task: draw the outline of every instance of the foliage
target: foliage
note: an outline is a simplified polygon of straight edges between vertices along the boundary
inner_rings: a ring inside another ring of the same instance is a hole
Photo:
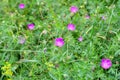
[[[0,44],[0,74],[1,80],[11,79],[14,80],[119,80],[120,78],[120,21],[120,0],[0,0],[0,39],[1,37]],[[105,70],[100,66],[101,58],[109,58],[112,62],[112,68]],[[2,68],[5,66],[7,61],[10,64],[12,76],[3,75],[2,72],[3,72]],[[54,45],[54,40],[59,37],[64,38],[65,43],[63,47],[58,47]],[[71,31],[67,30],[67,25],[72,22],[76,27],[76,31]],[[78,12],[74,14],[70,13],[70,6],[76,6],[79,8]],[[26,25],[31,23],[35,23],[35,27],[33,30],[29,30]],[[19,36],[23,36],[26,40],[24,44],[19,44]],[[25,8],[21,9],[18,7],[20,3],[25,3]],[[83,41],[78,41],[78,39],[81,35],[83,37]],[[85,18],[86,14],[90,16],[90,20]],[[104,20],[102,19],[103,15],[106,19]]]

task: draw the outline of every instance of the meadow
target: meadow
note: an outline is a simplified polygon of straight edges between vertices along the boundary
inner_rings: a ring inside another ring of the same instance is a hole
[[[120,0],[0,0],[0,80],[120,80]]]

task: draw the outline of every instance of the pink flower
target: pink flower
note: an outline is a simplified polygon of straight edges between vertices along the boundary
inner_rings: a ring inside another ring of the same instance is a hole
[[[78,10],[79,9],[75,6],[71,6],[70,9],[71,14],[72,13],[76,13]]]
[[[75,25],[71,23],[67,25],[68,30],[74,31],[75,29]]]
[[[77,39],[81,42],[83,40],[82,36]]]
[[[105,69],[109,69],[112,65],[112,63],[110,59],[104,58],[101,60],[101,67]]]
[[[55,45],[59,47],[62,47],[64,44],[64,39],[62,38],[56,38],[55,41]]]
[[[90,19],[90,16],[88,15],[85,16],[86,19]]]
[[[25,8],[25,4],[21,3],[20,5],[19,3],[19,8],[21,9]]]
[[[33,30],[35,26],[32,22],[31,24],[28,24],[27,26],[29,30]]]
[[[24,44],[25,42],[25,38],[21,36],[19,36],[18,39],[20,44]]]

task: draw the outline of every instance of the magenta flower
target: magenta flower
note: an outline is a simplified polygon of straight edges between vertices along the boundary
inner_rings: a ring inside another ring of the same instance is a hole
[[[24,44],[25,42],[25,38],[21,36],[18,37],[18,41],[20,44]]]
[[[32,22],[31,24],[28,24],[27,26],[29,30],[33,30],[35,26]]]
[[[19,7],[20,9],[24,9],[25,8],[25,4],[21,3],[20,5],[19,3]]]
[[[64,44],[64,39],[62,38],[56,38],[55,41],[55,45],[59,47],[62,47]]]
[[[105,69],[109,69],[112,65],[112,63],[110,59],[104,58],[101,60],[101,67]]]
[[[75,29],[75,25],[71,23],[67,25],[68,30],[74,31]]]
[[[88,15],[85,16],[86,19],[90,19],[90,16]]]
[[[70,9],[71,14],[72,13],[76,13],[78,10],[79,9],[75,6],[71,6]]]
[[[82,36],[77,39],[81,42],[83,40]]]

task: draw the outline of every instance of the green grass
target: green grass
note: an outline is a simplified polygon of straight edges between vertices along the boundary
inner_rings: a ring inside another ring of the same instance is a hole
[[[1,80],[6,80],[9,78],[13,80],[120,80],[120,0],[0,0],[0,74]],[[109,70],[104,70],[100,65],[101,59],[103,58],[108,58],[112,60],[112,66]],[[5,62],[9,62],[11,64],[12,72],[13,72],[12,76],[3,75],[2,72],[3,72],[2,67],[6,65]],[[64,46],[60,48],[55,46],[54,43],[55,38],[59,37],[63,37],[65,42]],[[72,23],[76,25],[76,31],[67,31],[67,23]],[[80,9],[76,14],[72,15],[69,10],[72,5],[76,6]],[[21,35],[26,38],[26,42],[23,44],[18,44],[18,37]],[[27,29],[27,23],[35,23],[35,28],[31,31]],[[26,4],[24,9],[19,9],[18,5],[22,3]],[[81,42],[78,41],[79,36],[83,36],[83,41]],[[90,14],[90,19],[85,19],[86,14]],[[106,20],[101,19],[102,16],[106,16]],[[47,33],[45,35],[44,32],[46,29]],[[46,52],[43,50],[46,49]]]

